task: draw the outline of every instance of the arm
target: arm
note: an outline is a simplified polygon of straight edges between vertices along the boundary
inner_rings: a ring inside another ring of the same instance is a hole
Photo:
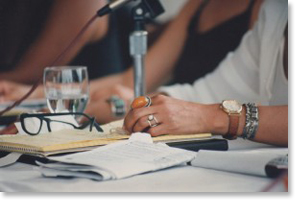
[[[10,101],[15,101],[21,98],[24,94],[28,93],[31,88],[31,86],[29,85],[20,84],[15,82],[9,81],[0,81],[0,105],[1,103],[1,102]],[[45,97],[44,96],[43,86],[38,86],[36,90],[31,94],[29,98],[32,99]]]
[[[254,141],[262,143],[275,145],[282,146],[288,146],[288,106],[259,106],[259,127],[256,135]],[[211,125],[209,128],[213,134],[222,135],[226,134],[228,132],[229,122],[229,118],[226,113],[224,113],[220,108],[220,104],[210,105],[205,106],[205,112],[204,116],[206,116],[207,120]],[[245,124],[245,108],[242,114],[241,114],[238,132],[237,135],[242,135]]]
[[[89,0],[85,1],[77,0],[56,0],[48,17],[45,28],[29,49],[15,69],[11,72],[0,74],[0,79],[10,80],[23,83],[34,83],[42,76],[43,68],[47,66],[62,52],[84,25],[96,12],[99,8],[103,6],[105,2],[100,0]],[[106,34],[108,23],[106,17],[97,21],[91,26],[80,40],[66,56],[59,63],[59,65],[64,65],[71,61],[75,57],[85,44],[95,41],[102,38]]]
[[[193,134],[210,132],[215,135],[224,135],[228,132],[229,124],[229,116],[220,108],[220,104],[206,105],[196,103],[188,102],[160,95],[152,98],[152,103],[153,105],[147,108],[143,108],[131,110],[126,117],[124,123],[124,128],[129,132],[133,132],[148,131],[153,136],[168,134]],[[253,141],[280,146],[288,146],[288,106],[259,106],[259,127],[256,135]],[[245,109],[240,117],[239,127],[237,135],[242,135],[245,124]],[[149,128],[148,117],[152,113],[159,123],[158,127]]]

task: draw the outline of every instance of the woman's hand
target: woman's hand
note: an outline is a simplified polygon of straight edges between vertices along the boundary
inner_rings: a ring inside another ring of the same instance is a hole
[[[161,95],[157,95],[159,96],[152,97],[152,105],[146,108],[132,109],[127,115],[124,122],[124,129],[130,133],[135,132],[148,132],[153,136],[157,136],[167,134],[172,134],[176,135],[181,134],[185,134],[208,133],[213,132],[214,128],[214,115],[216,111],[220,111],[218,106],[198,104],[175,99]],[[153,121],[148,122],[150,115],[153,115],[156,121],[152,120]],[[155,127],[150,127],[150,122],[152,125],[156,123],[159,124]],[[222,111],[220,117],[227,119]],[[227,131],[225,130],[219,130],[222,131]]]
[[[0,102],[10,101],[14,101],[19,99],[24,95],[29,92],[29,91],[31,88],[31,86],[13,82],[9,81],[0,81]],[[41,98],[44,96],[42,86],[39,86],[29,97],[30,99],[34,99]]]
[[[133,94],[133,90],[127,87],[120,85],[115,85],[115,86],[108,88],[104,89],[92,90],[91,98],[90,102],[87,107],[85,113],[86,113],[96,118],[97,122],[103,124],[116,120],[121,119],[119,118],[115,118],[112,113],[111,111],[111,107],[107,100],[111,98],[111,96],[116,96],[123,100],[125,100],[124,101],[126,105],[126,111],[128,111],[130,106],[130,103],[133,98],[134,92]]]

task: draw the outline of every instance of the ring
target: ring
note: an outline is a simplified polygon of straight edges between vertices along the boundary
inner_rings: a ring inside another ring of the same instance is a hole
[[[117,96],[115,95],[111,96],[108,100],[107,98],[107,102],[110,104],[111,108],[111,111],[113,116],[119,118],[125,116],[126,112],[126,108],[125,101]]]
[[[140,97],[139,97],[135,99],[134,100],[131,105],[131,108],[134,109],[145,107],[147,107],[151,106],[152,102],[151,98],[148,96],[142,96]]]
[[[152,127],[157,127],[159,124],[157,118],[156,119],[152,113],[150,116],[149,114],[147,121],[152,129]]]
[[[148,116],[148,120],[151,121],[153,121],[155,119],[153,114],[152,114]]]

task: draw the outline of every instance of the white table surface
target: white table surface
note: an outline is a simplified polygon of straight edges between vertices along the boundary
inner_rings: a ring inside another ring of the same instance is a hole
[[[86,179],[66,179],[56,178],[54,179],[42,177],[36,166],[20,163],[16,163],[4,168],[0,168],[0,191],[5,192],[29,192],[103,192],[257,192],[263,189],[273,181],[269,178],[246,175],[188,166],[177,167],[135,176],[130,178],[120,180],[99,182]],[[266,145],[256,144],[248,141],[239,140],[229,142],[229,147],[230,151],[238,149],[252,149],[264,147],[269,147]],[[281,186],[274,191],[284,191]]]

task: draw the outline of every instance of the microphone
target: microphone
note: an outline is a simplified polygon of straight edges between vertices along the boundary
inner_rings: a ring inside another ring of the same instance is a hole
[[[99,10],[98,9],[97,14],[100,18],[101,17],[110,13],[114,10],[130,2],[131,1],[136,1],[134,0],[116,0],[112,2],[113,3],[108,4]]]

